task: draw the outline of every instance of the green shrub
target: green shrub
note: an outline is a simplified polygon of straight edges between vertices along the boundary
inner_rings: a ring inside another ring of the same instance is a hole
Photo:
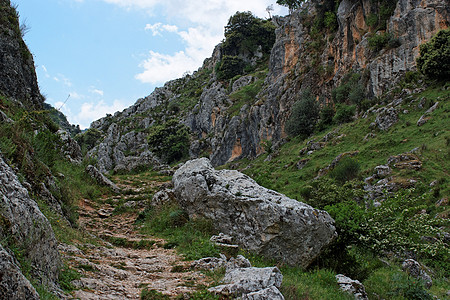
[[[291,136],[298,136],[307,137],[313,132],[319,116],[319,107],[316,101],[310,91],[304,91],[299,100],[293,105],[292,112],[289,118],[286,123],[285,128],[286,132]]]
[[[152,151],[161,158],[165,160],[169,163],[171,163],[182,159],[188,155],[190,141],[189,138],[188,128],[175,119],[172,119],[160,125],[155,125],[149,128],[148,143]]]
[[[331,11],[326,11],[328,12],[325,12],[324,24],[331,32],[335,32],[337,30],[338,26],[337,17],[335,13]]]
[[[414,195],[411,190],[405,190],[388,197],[383,201],[381,206],[368,211],[366,221],[361,224],[363,231],[360,238],[360,242],[370,249],[377,252],[388,251],[399,253],[406,251],[411,251],[423,259],[429,259],[429,264],[450,272],[450,255],[443,239],[444,237],[442,226],[448,226],[448,221],[440,218],[435,218],[433,214],[421,213],[427,206],[429,194]],[[433,240],[432,244],[422,237],[429,237]]]
[[[427,76],[431,78],[436,79],[448,80],[450,77],[450,29],[446,29],[438,32],[429,42],[425,43],[420,46],[420,55],[417,59],[417,67],[420,72]]]
[[[143,300],[168,300],[171,298],[167,295],[165,295],[155,290],[146,288],[141,291],[140,299]]]
[[[230,17],[227,26],[225,26],[225,40],[222,45],[222,50],[224,55],[235,56],[241,55],[248,56],[253,56],[260,46],[264,56],[265,55],[269,55],[275,41],[275,27],[272,22],[255,17],[251,12],[236,12],[236,14]]]
[[[245,64],[243,60],[239,57],[237,56],[232,56],[226,55],[222,57],[222,58],[217,64],[216,68],[217,78],[220,80],[228,80],[238,75],[244,74],[243,73],[243,72]]]
[[[352,105],[338,104],[336,107],[336,113],[334,117],[333,118],[333,122],[337,124],[341,124],[345,123],[350,122],[352,121],[356,111],[356,106]]]
[[[343,160],[342,158],[330,173],[330,176],[336,180],[337,181],[342,183],[357,178],[358,174],[359,174],[360,168],[358,161],[356,159],[349,157],[344,157]]]
[[[89,128],[86,132],[82,133],[76,135],[74,139],[76,140],[82,149],[83,153],[85,153],[90,150],[96,145],[97,141],[101,138],[102,134],[99,130],[93,128]]]
[[[374,51],[377,52],[385,48],[388,49],[392,49],[397,47],[400,46],[400,42],[398,38],[396,38],[393,34],[389,33],[384,33],[380,34],[375,34],[368,38],[369,47]]]

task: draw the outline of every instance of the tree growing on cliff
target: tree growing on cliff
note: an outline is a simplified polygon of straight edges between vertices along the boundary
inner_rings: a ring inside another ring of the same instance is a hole
[[[276,3],[282,6],[288,7],[290,11],[296,10],[297,9],[301,7],[301,4],[306,0],[277,0],[277,2]]]
[[[286,132],[291,136],[297,136],[306,137],[310,135],[314,130],[316,124],[319,117],[319,107],[317,102],[314,97],[308,89],[307,91],[303,92],[300,98],[293,106],[291,115],[287,121],[285,127]]]
[[[420,55],[417,59],[417,67],[420,72],[431,78],[448,80],[450,77],[450,29],[446,29],[438,32],[429,42],[425,43],[420,46]]]

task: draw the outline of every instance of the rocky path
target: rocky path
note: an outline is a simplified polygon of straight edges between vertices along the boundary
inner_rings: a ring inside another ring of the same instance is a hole
[[[153,290],[172,296],[180,295],[194,291],[196,286],[202,284],[207,284],[207,279],[203,274],[189,270],[189,262],[184,261],[173,249],[164,249],[165,240],[138,233],[136,222],[137,215],[145,208],[145,202],[149,197],[151,192],[157,190],[162,183],[149,181],[138,176],[129,176],[125,178],[116,177],[115,181],[124,193],[113,197],[105,197],[96,201],[84,199],[79,203],[79,224],[81,230],[85,230],[99,239],[98,245],[87,243],[77,243],[77,246],[69,245],[60,245],[60,250],[69,266],[78,270],[82,273],[82,279],[72,282],[78,289],[73,292],[72,297],[82,299],[139,299],[141,291],[145,288]]]

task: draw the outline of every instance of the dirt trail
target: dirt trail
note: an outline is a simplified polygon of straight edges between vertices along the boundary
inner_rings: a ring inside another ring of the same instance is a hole
[[[78,244],[77,247],[69,245],[61,245],[60,250],[68,264],[82,273],[82,278],[74,283],[79,289],[73,292],[73,297],[81,299],[138,299],[142,290],[147,287],[171,296],[174,296],[194,291],[196,285],[207,284],[207,278],[201,273],[187,270],[190,262],[183,261],[183,258],[176,254],[175,250],[163,248],[164,240],[150,236],[140,234],[135,224],[139,211],[143,210],[145,201],[149,196],[149,191],[154,190],[160,183],[143,180],[138,177],[129,176],[116,182],[121,189],[127,191],[125,195],[106,197],[98,201],[81,200],[79,211],[80,215],[79,222],[80,228],[102,239],[97,246],[90,244]],[[122,212],[118,213],[119,208]]]

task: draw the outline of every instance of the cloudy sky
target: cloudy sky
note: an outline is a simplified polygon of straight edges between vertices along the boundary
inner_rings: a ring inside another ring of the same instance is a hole
[[[204,59],[210,56],[215,45],[223,39],[223,30],[230,16],[237,11],[251,11],[256,15],[263,18],[269,17],[266,8],[273,4],[273,14],[286,15],[288,10],[277,5],[275,0],[65,0],[11,0],[18,6],[21,22],[26,24],[29,29],[25,36],[25,40],[34,56],[41,91],[46,97],[48,102],[66,114],[70,122],[85,128],[94,120],[132,105],[137,99],[147,96],[157,87],[162,85],[168,80],[180,77],[186,72],[193,72],[200,67]]]

